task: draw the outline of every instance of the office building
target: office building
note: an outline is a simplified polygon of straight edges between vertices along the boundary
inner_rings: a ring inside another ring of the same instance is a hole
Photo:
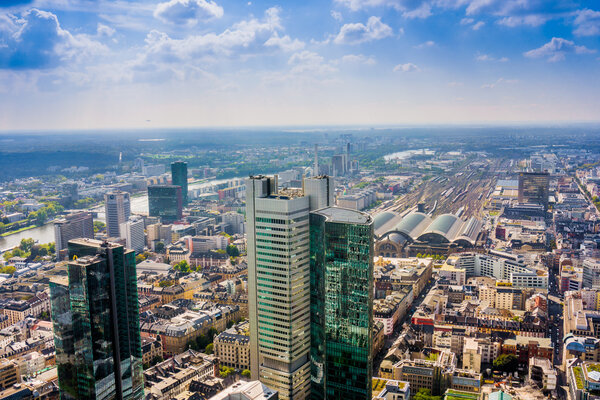
[[[120,224],[128,220],[131,214],[130,195],[129,193],[118,191],[113,191],[115,192],[106,193],[104,197],[105,203],[105,212],[107,235],[114,238],[120,237]]]
[[[126,247],[131,249],[138,253],[143,253],[145,245],[144,222],[142,216],[131,216],[127,221],[120,224],[120,237],[126,239]]]
[[[182,195],[182,203],[185,207],[188,203],[188,174],[187,163],[179,161],[171,164],[172,185],[180,186]]]
[[[590,258],[583,261],[583,274],[582,283],[584,288],[600,289],[600,259],[592,259]]]
[[[548,208],[549,190],[549,173],[542,173],[523,172],[519,173],[518,186],[518,203],[530,203],[543,205],[546,209]]]
[[[246,192],[248,271],[248,300],[250,327],[250,356],[252,379],[258,379],[267,386],[278,391],[280,399],[307,399],[310,391],[310,316],[309,215],[311,201],[318,208],[330,206],[330,196],[322,195],[307,189],[307,181],[304,182],[305,191],[298,189],[278,190],[277,177],[258,176],[249,178],[246,183]],[[327,176],[312,178],[327,180]]]
[[[142,361],[136,274],[135,253],[118,244],[89,239],[74,239],[68,243],[69,259],[68,276],[58,276],[52,279],[50,284],[53,327],[61,399],[142,399],[144,395]]]
[[[311,323],[311,399],[336,399],[359,400],[372,398],[372,356],[371,352],[373,325],[373,219],[367,214],[352,210],[332,207],[310,212],[310,295]]]
[[[332,165],[333,175],[336,176],[342,176],[346,174],[347,160],[347,155],[345,154],[340,154],[332,156]]]
[[[55,243],[55,249],[57,254],[62,250],[67,248],[68,241],[77,238],[94,238],[93,219],[91,212],[79,212],[70,214],[61,219],[57,219],[54,223]]]
[[[170,223],[182,219],[182,208],[183,204],[182,195],[182,189],[180,186],[170,185],[154,185],[148,187],[149,216],[160,217],[162,223]]]

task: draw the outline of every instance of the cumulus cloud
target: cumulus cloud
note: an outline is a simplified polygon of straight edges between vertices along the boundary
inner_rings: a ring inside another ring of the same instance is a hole
[[[417,8],[411,10],[407,10],[402,13],[403,17],[410,19],[423,19],[427,18],[432,15],[431,9],[431,5],[427,3],[424,3]]]
[[[542,15],[532,14],[533,15],[517,16],[508,16],[498,20],[498,24],[510,27],[527,26],[536,27],[544,24],[548,19],[547,17]]]
[[[574,21],[575,28],[574,33],[579,36],[589,36],[600,35],[600,11],[596,11],[587,9],[577,11],[576,15],[577,15]]]
[[[493,56],[486,54],[480,54],[476,56],[476,60],[478,61],[489,62],[507,62],[510,60],[506,57],[503,57],[497,58]]]
[[[320,55],[314,52],[305,50],[301,52],[295,53],[289,58],[288,63],[291,67],[291,74],[303,74],[307,73],[320,75],[329,73],[336,72],[337,68],[325,62],[324,58]]]
[[[485,25],[485,22],[481,21],[479,21],[473,25],[472,28],[472,29],[476,31],[478,30]]]
[[[276,31],[265,43],[265,46],[270,47],[277,47],[285,51],[296,51],[304,48],[305,44],[304,42],[297,39],[292,39],[287,35],[280,38]]]
[[[341,13],[337,11],[333,10],[332,9],[331,14],[332,18],[339,22],[343,21],[343,17]]]
[[[100,23],[98,23],[97,28],[97,35],[100,37],[111,37],[115,34],[116,30],[104,24]]]
[[[530,58],[546,58],[547,61],[554,62],[564,60],[567,54],[588,54],[595,53],[595,51],[582,46],[577,45],[572,41],[561,38],[552,37],[551,41],[538,48],[525,52],[524,55]]]
[[[344,56],[339,60],[343,63],[350,64],[356,64],[375,65],[376,63],[375,59],[372,57],[368,57],[362,54],[349,54]]]
[[[360,23],[350,23],[342,26],[339,33],[334,39],[334,43],[339,44],[357,44],[382,39],[386,37],[391,36],[393,32],[391,27],[382,22],[379,17],[372,16],[368,20],[366,24]]]
[[[420,68],[416,65],[412,63],[407,63],[403,64],[400,64],[396,65],[393,69],[394,72],[415,72],[420,71]]]
[[[109,50],[102,44],[92,39],[87,35],[81,34],[73,35],[69,31],[62,29],[56,16],[52,13],[39,10],[34,8],[24,13],[21,18],[7,18],[11,21],[10,25],[5,26],[6,30],[4,35],[0,35],[0,43],[4,43],[4,48],[0,53],[0,68],[9,69],[43,69],[56,67],[62,62],[68,60],[76,60],[93,55],[103,53]]]
[[[224,13],[223,8],[213,1],[209,0],[170,0],[170,1],[157,4],[153,15],[164,22],[180,25],[194,25],[201,21],[208,20],[214,18],[221,18]]]

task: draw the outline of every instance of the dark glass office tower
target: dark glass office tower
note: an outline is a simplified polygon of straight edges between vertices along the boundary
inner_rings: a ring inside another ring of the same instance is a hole
[[[182,189],[180,186],[172,185],[154,185],[148,187],[149,216],[160,217],[162,223],[168,224],[181,219],[182,217]]]
[[[519,203],[531,203],[543,205],[546,210],[548,209],[549,193],[549,173],[524,172],[520,172],[518,180],[518,199]]]
[[[53,281],[51,285],[52,315],[55,335],[56,359],[61,399],[92,399],[97,400],[143,399],[144,389],[135,260],[135,252],[117,244],[89,239],[74,239],[68,243],[69,257],[68,278]]]
[[[182,201],[184,207],[188,204],[188,176],[187,163],[179,161],[171,163],[172,185],[180,186],[182,189]]]
[[[353,210],[332,207],[310,212],[310,286],[311,328],[311,399],[329,399],[362,400],[372,398],[372,359],[371,355],[373,320],[373,225],[371,217],[367,214]]]

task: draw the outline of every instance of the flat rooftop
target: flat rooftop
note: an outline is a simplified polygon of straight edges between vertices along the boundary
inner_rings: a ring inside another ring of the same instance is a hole
[[[328,207],[314,211],[314,213],[322,215],[326,217],[328,221],[333,222],[337,222],[357,224],[368,224],[372,223],[372,219],[370,215],[356,210],[349,209],[337,207]]]

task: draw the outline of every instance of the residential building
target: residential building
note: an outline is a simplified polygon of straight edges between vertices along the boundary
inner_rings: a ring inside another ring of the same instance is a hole
[[[249,322],[245,322],[230,328],[216,336],[213,341],[214,349],[214,353],[219,359],[220,364],[233,368],[241,370],[250,369],[250,347]]]
[[[128,220],[120,224],[120,237],[126,239],[126,247],[133,250],[139,254],[143,252],[145,245],[144,222],[142,217],[138,216],[131,216]]]
[[[142,361],[144,366],[149,366],[154,360],[163,360],[163,351],[161,337],[157,336],[156,338],[148,337],[143,338],[141,343],[142,353]]]
[[[187,163],[179,161],[171,163],[172,185],[180,186],[181,188],[182,205],[187,207],[188,201],[188,172]]]
[[[68,244],[69,256],[68,277],[57,276],[50,282],[55,347],[61,397],[65,399],[142,399],[143,395],[142,359],[135,263],[135,253],[118,244],[89,239],[73,239]]]
[[[411,397],[410,386],[409,382],[400,381],[394,380],[385,380],[385,385],[384,389],[373,397],[373,400],[410,400]]]
[[[153,185],[148,187],[149,215],[155,217],[160,217],[162,223],[171,223],[180,220],[182,217],[182,209],[183,205],[182,194],[182,190],[181,186],[169,185]]]
[[[557,389],[557,384],[558,376],[557,372],[554,368],[551,361],[545,358],[536,357],[532,357],[529,361],[528,377],[530,382],[537,384],[543,391],[551,391]]]
[[[57,254],[62,250],[67,248],[68,241],[77,238],[88,238],[93,239],[94,237],[93,218],[91,212],[79,212],[70,214],[60,219],[54,220],[55,246],[55,250]]]
[[[18,364],[14,361],[10,360],[0,360],[0,390],[4,390],[13,386],[21,381],[21,375]]]
[[[131,214],[130,195],[128,192],[114,191],[105,194],[104,198],[105,204],[105,212],[107,236],[112,238],[116,238],[120,237],[120,224],[128,220]]]
[[[341,398],[351,400],[368,399],[372,397],[372,351],[373,313],[373,225],[372,218],[367,214],[352,210],[333,207],[327,207],[310,213],[310,298],[311,320],[311,399]]]

